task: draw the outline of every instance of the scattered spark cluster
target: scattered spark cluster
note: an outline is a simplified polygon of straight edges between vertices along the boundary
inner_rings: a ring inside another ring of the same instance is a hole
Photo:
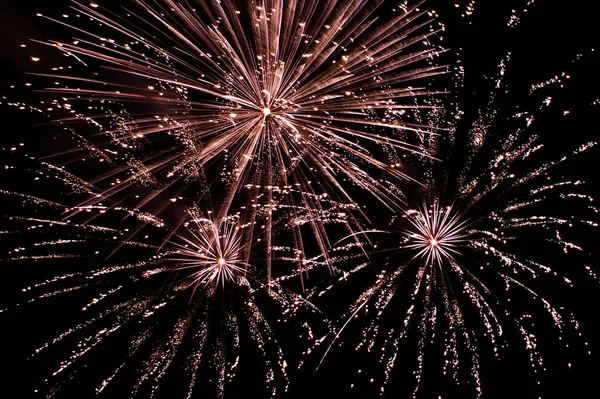
[[[426,363],[431,356],[431,347],[441,347],[440,373],[455,383],[468,385],[468,378],[477,397],[483,396],[482,341],[487,341],[495,358],[500,359],[520,341],[539,386],[546,364],[538,343],[539,337],[553,335],[559,343],[567,330],[582,335],[572,313],[564,308],[564,299],[554,291],[572,293],[574,285],[569,275],[573,272],[564,266],[579,256],[593,263],[593,253],[574,240],[581,239],[573,230],[592,235],[598,226],[597,215],[599,211],[583,180],[561,176],[560,166],[597,146],[596,142],[584,143],[551,161],[535,123],[547,106],[534,106],[532,112],[508,110],[510,116],[505,120],[499,118],[499,97],[505,89],[503,81],[510,59],[509,55],[500,62],[487,104],[464,129],[465,113],[457,106],[451,105],[431,112],[431,124],[451,124],[452,140],[442,140],[437,136],[423,137],[422,145],[434,155],[404,161],[405,166],[421,176],[425,190],[417,189],[421,196],[386,228],[382,243],[369,252],[372,259],[366,262],[382,266],[373,268],[378,274],[372,284],[363,292],[341,319],[340,325],[320,364],[326,361],[335,343],[342,340],[346,329],[352,329],[355,318],[362,316],[367,322],[356,348],[378,356],[383,374],[378,380],[381,394],[394,378],[393,372],[400,362],[414,364],[413,375],[416,379],[414,398],[420,393]],[[418,348],[416,361],[402,357],[403,347],[415,342]],[[533,85],[529,95],[549,84],[564,87],[558,76],[569,78],[565,72],[541,85]],[[344,274],[338,281],[352,280],[353,273],[364,277],[362,265]],[[532,308],[524,311],[521,303],[515,306],[515,300],[531,303]],[[530,245],[545,249],[546,255],[531,250]],[[548,286],[561,287],[548,290],[540,281],[551,281]],[[543,314],[549,316],[550,324],[543,324]],[[319,296],[335,291],[328,286]],[[534,315],[541,313],[540,320],[534,322]]]
[[[158,239],[155,245],[130,239],[128,226],[119,215],[137,215],[124,209],[112,208],[93,223],[77,221],[78,215],[62,221],[59,217],[72,209],[68,206],[31,195],[3,190],[2,194],[6,202],[26,200],[26,212],[42,212],[47,218],[11,216],[9,234],[19,236],[23,246],[12,250],[5,262],[77,261],[81,264],[75,271],[55,276],[23,289],[29,304],[40,303],[61,297],[71,300],[93,294],[80,308],[86,320],[62,333],[36,350],[32,357],[39,357],[65,342],[75,343],[77,349],[55,369],[50,378],[46,379],[44,391],[49,398],[60,394],[64,380],[74,379],[81,371],[79,367],[102,357],[102,351],[120,340],[128,341],[128,348],[111,370],[96,369],[95,374],[104,374],[95,387],[95,393],[102,393],[112,381],[135,368],[138,372],[130,395],[146,392],[154,396],[168,372],[185,375],[188,397],[203,392],[222,397],[243,361],[239,357],[253,346],[262,359],[261,363],[252,362],[254,370],[263,369],[267,378],[257,386],[266,385],[265,395],[274,395],[279,390],[287,390],[287,365],[273,332],[272,323],[292,320],[304,310],[309,314],[321,314],[309,302],[273,281],[267,284],[259,267],[242,261],[244,246],[242,238],[248,226],[239,226],[239,217],[233,216],[217,221],[197,210],[189,210],[189,221],[162,249]],[[110,253],[112,246],[128,246],[119,252],[141,260],[130,262],[105,261],[101,255]],[[72,182],[54,170],[50,174],[53,181],[66,187],[71,187]],[[274,303],[267,306],[273,316],[270,322],[259,307],[266,301]],[[153,224],[153,233],[158,235],[166,226]],[[59,238],[51,240],[47,237],[60,228]],[[148,353],[147,358],[140,363],[140,353]],[[214,382],[209,388],[198,380]],[[172,367],[173,362],[184,366]],[[90,254],[89,248],[98,248]],[[303,317],[300,324],[307,324]]]
[[[395,379],[399,363],[409,366],[416,381],[413,397],[421,392],[433,348],[442,348],[438,364],[442,380],[468,381],[476,397],[482,396],[485,378],[482,341],[497,359],[518,342],[537,378],[546,367],[538,342],[539,325],[549,326],[560,341],[568,328],[581,335],[578,321],[542,283],[557,280],[567,292],[574,286],[561,259],[591,256],[573,231],[596,231],[599,211],[583,180],[554,173],[564,164],[596,146],[596,142],[583,143],[566,155],[549,152],[535,122],[556,102],[546,89],[565,86],[572,76],[564,71],[530,85],[527,93],[536,105],[502,109],[497,98],[508,92],[504,84],[512,54],[500,60],[487,103],[474,116],[460,107],[465,67],[455,67],[456,94],[432,89],[448,68],[436,64],[444,49],[435,44],[444,28],[419,0],[388,7],[383,0],[227,0],[131,0],[112,10],[100,2],[73,2],[69,12],[59,17],[37,14],[61,36],[20,46],[28,51],[45,48],[65,57],[51,66],[42,54],[28,54],[35,70],[26,76],[27,99],[9,99],[8,106],[38,115],[54,133],[51,150],[27,142],[1,149],[4,164],[0,196],[10,204],[0,236],[10,243],[0,262],[7,265],[44,265],[59,272],[39,277],[0,312],[30,312],[63,301],[78,306],[84,318],[35,350],[32,358],[48,356],[71,344],[70,353],[34,391],[60,398],[74,379],[112,347],[124,349],[95,369],[95,393],[109,395],[129,380],[130,397],[156,397],[174,380],[185,397],[225,397],[237,379],[253,380],[255,397],[274,396],[288,392],[288,360],[277,331],[295,329],[294,348],[300,354],[322,356],[318,368],[335,355],[333,345],[344,340],[349,330],[359,331],[357,349],[376,354],[381,373],[378,377],[359,370],[356,383],[364,375],[383,395]],[[348,285],[359,285],[361,292],[340,314],[324,314],[317,306]],[[478,13],[477,0],[453,5],[469,24]],[[534,4],[533,0],[511,13],[506,27],[514,30]],[[527,250],[530,242],[554,255],[550,259]],[[535,312],[549,315],[551,323],[533,323]],[[403,356],[403,348],[413,346],[416,356]],[[585,264],[586,273],[597,280],[595,269]],[[532,307],[513,306],[524,297]]]

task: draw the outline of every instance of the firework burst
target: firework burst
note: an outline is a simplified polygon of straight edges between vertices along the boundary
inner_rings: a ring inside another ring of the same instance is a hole
[[[578,274],[564,266],[574,261],[593,262],[591,255],[573,234],[572,226],[595,235],[598,210],[581,179],[561,177],[561,167],[567,161],[596,146],[593,141],[575,147],[568,156],[560,155],[553,161],[541,138],[534,132],[536,119],[545,117],[546,99],[536,112],[516,112],[500,121],[497,98],[504,89],[503,79],[509,59],[502,60],[490,101],[466,129],[454,127],[454,134],[446,138],[424,137],[422,143],[440,161],[420,156],[402,163],[423,177],[424,188],[416,188],[415,208],[406,210],[393,221],[376,248],[369,253],[372,260],[361,264],[339,278],[346,281],[353,274],[363,276],[369,264],[379,272],[374,282],[362,293],[342,319],[333,343],[341,339],[342,333],[352,336],[353,319],[364,314],[366,323],[356,347],[370,353],[377,353],[383,375],[378,379],[381,394],[394,379],[396,369],[414,365],[412,372],[417,381],[414,398],[424,390],[430,395],[440,394],[421,382],[428,371],[435,366],[424,366],[438,359],[441,374],[462,385],[462,390],[469,386],[479,398],[482,394],[486,371],[482,365],[515,352],[518,343],[540,385],[546,367],[544,349],[550,336],[561,342],[566,335],[580,335],[578,321],[563,305],[574,285],[570,276]],[[439,109],[431,112],[436,124],[454,120],[454,126],[465,126],[464,113],[451,105],[441,118]],[[415,360],[401,355],[416,347]],[[329,286],[318,295],[333,290]],[[586,265],[583,274],[592,270]]]
[[[227,221],[222,222],[221,226],[210,219],[193,219],[192,221],[196,226],[196,231],[190,231],[191,238],[180,237],[186,244],[179,245],[182,258],[174,260],[180,262],[179,270],[192,270],[190,285],[194,287],[194,291],[200,286],[219,285],[223,288],[227,282],[235,282],[241,276],[246,274],[246,265],[242,260],[242,247],[241,243],[242,237],[234,223]]]
[[[465,242],[468,236],[465,232],[465,221],[461,221],[461,215],[453,213],[452,207],[440,208],[438,203],[434,203],[430,210],[425,203],[420,211],[411,212],[409,213],[415,216],[408,219],[412,225],[412,229],[406,233],[410,240],[406,247],[417,250],[419,252],[414,256],[424,258],[427,264],[435,263],[440,266],[445,259],[452,259],[454,254],[459,254],[456,248],[460,243]]]
[[[359,0],[343,1],[201,1],[192,5],[169,1],[137,1],[114,11],[102,8],[102,4],[85,5],[75,2],[72,7],[75,22],[42,16],[67,28],[73,39],[42,42],[62,52],[73,65],[53,67],[51,71],[34,74],[42,85],[50,78],[58,85],[44,90],[52,106],[52,119],[72,131],[80,147],[53,154],[71,167],[89,155],[109,168],[88,179],[102,189],[79,206],[92,206],[110,199],[115,203],[129,201],[129,208],[157,214],[166,213],[174,201],[184,201],[189,205],[205,202],[209,193],[212,197],[217,220],[231,214],[232,209],[252,208],[242,223],[253,223],[264,214],[267,267],[270,273],[275,212],[283,210],[290,218],[307,220],[317,249],[326,257],[331,244],[324,222],[319,217],[304,218],[305,211],[330,212],[332,202],[345,208],[346,217],[339,221],[350,234],[362,228],[354,215],[362,213],[353,197],[366,191],[388,207],[398,208],[404,197],[390,181],[408,178],[401,170],[389,168],[387,158],[377,155],[382,144],[406,152],[422,152],[401,134],[431,131],[418,123],[419,104],[415,99],[433,95],[424,79],[444,71],[431,62],[441,50],[421,44],[437,32],[432,25],[434,14],[419,10],[420,3],[394,9],[395,16],[384,18],[374,16],[382,1]],[[288,225],[301,270],[307,246],[299,222]],[[150,189],[132,196],[133,185]]]
[[[7,190],[1,192],[8,210],[13,210],[3,236],[13,238],[20,244],[2,261],[6,267],[23,263],[44,265],[65,273],[54,275],[25,288],[14,305],[2,310],[8,314],[21,311],[33,315],[58,307],[72,319],[84,320],[68,327],[35,350],[30,361],[53,364],[59,348],[72,348],[71,354],[50,372],[43,385],[35,390],[50,397],[67,397],[75,393],[87,396],[91,393],[111,395],[111,387],[117,385],[120,393],[127,385],[132,395],[161,396],[163,381],[173,379],[185,382],[179,397],[191,397],[201,393],[222,398],[240,380],[267,396],[287,389],[287,366],[269,317],[276,318],[279,324],[303,325],[296,330],[308,346],[307,330],[311,332],[310,318],[319,323],[323,316],[309,302],[274,282],[267,284],[264,269],[244,260],[254,243],[245,241],[247,225],[239,225],[239,214],[217,219],[196,209],[187,210],[188,220],[165,245],[160,240],[169,229],[166,222],[155,215],[143,214],[121,207],[96,207],[85,210],[66,220],[61,217],[74,209],[61,203],[65,198],[58,186],[73,194],[72,202],[78,201],[74,184],[91,191],[94,187],[64,175],[60,168],[48,168],[46,163],[44,169],[33,168],[35,177],[55,181],[53,190],[46,190],[46,194],[58,197],[49,199]],[[143,240],[130,240],[129,231],[141,218],[153,228]],[[122,348],[122,356],[105,357],[106,348]],[[85,213],[101,211],[92,224]],[[19,174],[27,167],[8,171],[8,175]],[[66,383],[75,378],[80,382],[79,387]],[[93,364],[93,376],[84,372]],[[115,254],[114,247],[124,247]]]

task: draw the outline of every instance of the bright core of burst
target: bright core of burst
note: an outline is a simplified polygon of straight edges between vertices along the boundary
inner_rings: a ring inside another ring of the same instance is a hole
[[[218,260],[218,264],[221,266],[225,265],[226,262],[224,258],[219,258]]]
[[[427,263],[435,263],[440,266],[444,260],[453,258],[453,254],[459,253],[458,248],[463,242],[467,241],[468,235],[465,230],[466,226],[466,222],[460,213],[453,212],[452,207],[440,207],[436,201],[431,207],[424,203],[422,209],[415,212],[413,217],[408,219],[412,225],[412,229],[409,232],[410,240],[407,247],[418,251],[414,258],[420,257],[425,258]]]
[[[269,108],[264,108],[263,111],[264,116],[267,117],[269,115],[270,115],[271,112]]]

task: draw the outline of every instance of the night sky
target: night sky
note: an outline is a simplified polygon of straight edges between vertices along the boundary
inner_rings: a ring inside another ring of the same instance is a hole
[[[497,113],[490,140],[501,142],[505,131],[511,131],[514,112],[538,111],[544,97],[551,97],[550,105],[537,117],[532,128],[546,148],[542,160],[551,161],[569,154],[580,145],[598,139],[597,116],[600,109],[600,51],[596,16],[587,1],[461,0],[427,0],[422,7],[436,11],[444,30],[430,41],[448,50],[433,61],[448,66],[448,73],[426,79],[428,89],[441,92],[442,105],[459,104],[464,116],[455,124],[457,149],[470,139],[466,132],[489,102],[490,92],[497,93],[493,108]],[[23,230],[27,224],[12,217],[25,215],[42,219],[56,217],[56,213],[45,213],[19,198],[4,195],[0,215],[0,310],[2,368],[0,397],[13,398],[45,397],[44,382],[73,351],[79,339],[69,339],[51,347],[45,355],[30,359],[31,352],[87,319],[79,310],[101,291],[97,286],[30,304],[22,289],[58,275],[146,259],[155,253],[149,248],[123,246],[107,259],[89,256],[91,252],[113,253],[116,244],[102,240],[69,249],[78,259],[15,260],[15,249],[45,240],[84,238],[79,233],[56,226],[43,236]],[[569,238],[584,248],[582,252],[563,256],[526,233],[512,246],[516,253],[542,263],[552,264],[557,272],[573,280],[573,289],[545,276],[535,279],[539,292],[573,314],[580,325],[576,331],[566,326],[560,340],[542,307],[533,307],[524,297],[514,296],[511,307],[531,315],[546,370],[538,378],[532,370],[522,338],[508,327],[501,361],[491,355],[491,345],[484,339],[477,340],[483,398],[573,398],[598,396],[597,379],[599,373],[600,329],[597,322],[600,280],[589,275],[584,265],[600,274],[597,259],[600,254],[600,236],[595,228],[575,228]],[[46,95],[24,85],[33,79],[27,72],[41,72],[64,59],[56,50],[31,41],[63,37],[70,31],[35,16],[36,12],[58,17],[68,11],[70,1],[5,0],[0,8],[0,50],[3,71],[0,77],[0,112],[2,117],[0,190],[30,194],[65,204],[84,197],[46,181],[33,183],[32,176],[41,166],[23,155],[41,157],[78,146],[63,129],[37,113],[16,109],[14,102],[35,104]],[[326,325],[315,312],[301,310],[289,323],[272,322],[273,332],[288,364],[289,389],[277,391],[277,398],[377,398],[384,368],[377,349],[370,354],[354,349],[370,319],[366,317],[352,320],[315,374],[315,370],[333,337],[332,333],[307,356],[302,354],[308,347],[302,323],[310,324],[317,339],[327,333]],[[76,374],[64,373],[65,383],[56,398],[92,398],[99,383],[124,361],[130,340],[137,334],[135,325],[116,333],[83,361],[75,364]],[[347,311],[375,279],[383,265],[412,260],[413,253],[372,251],[368,267],[322,296],[310,298],[336,328],[342,325]],[[418,398],[476,398],[470,367],[460,368],[455,378],[441,375],[443,345],[438,341],[427,347]],[[264,386],[265,373],[258,352],[242,331],[239,373],[225,388],[225,398],[270,397]],[[415,385],[414,374],[419,336],[411,336],[399,351],[384,397],[411,398]],[[586,181],[582,192],[591,197],[600,197],[597,168],[598,148],[593,148],[561,165],[552,179]],[[148,345],[126,361],[121,374],[99,397],[127,399],[144,363],[157,346]],[[154,398],[185,398],[188,381],[185,361],[176,357]],[[367,205],[371,226],[395,229],[400,235],[403,228],[371,197],[358,190],[354,199]],[[333,277],[326,267],[311,272],[308,286],[323,290],[364,259],[359,254],[340,263],[338,273]],[[167,336],[177,316],[193,304],[188,294],[174,300],[170,311],[152,321],[155,334]],[[163,292],[177,277],[159,277],[151,282],[127,285],[120,299],[152,292]],[[238,302],[236,295],[217,294],[210,328],[218,329]],[[406,297],[388,308],[380,326],[382,330],[402,324],[407,305]],[[195,397],[217,397],[209,368],[202,368]],[[255,298],[268,320],[276,320],[281,306],[262,292]],[[557,200],[540,205],[541,212],[579,217],[580,212]],[[417,183],[405,183],[408,207],[417,207],[425,189]],[[467,152],[459,149],[448,162],[448,180],[454,182]],[[500,62],[510,52],[510,59],[500,91],[493,88]],[[565,73],[564,83],[552,84],[531,96],[531,86]],[[91,180],[99,173],[90,163],[74,170],[83,179]],[[378,247],[394,246],[395,234],[374,237]],[[298,278],[282,283],[286,290],[304,295]],[[377,13],[386,16],[399,2],[386,0]],[[526,173],[535,167],[535,159],[517,164],[516,171]],[[506,26],[515,10],[520,22],[513,27]],[[253,259],[259,269],[267,263],[263,254]],[[418,180],[424,175],[409,167],[406,174]],[[463,87],[457,87],[457,71],[464,70]],[[467,253],[459,257],[465,264],[478,259]],[[146,385],[137,393],[139,398],[151,397]],[[470,307],[464,319],[476,320],[475,310]],[[306,238],[309,251],[319,251],[316,243]],[[134,112],[155,113],[135,103]],[[491,209],[502,197],[487,198]],[[472,166],[483,174],[487,162]],[[192,339],[183,343],[182,353],[194,344]],[[118,219],[101,219],[111,226],[122,221]],[[469,3],[474,5],[472,15],[464,15]],[[473,323],[476,334],[483,334],[483,327]],[[435,327],[437,335],[444,333],[443,323]],[[68,154],[57,158],[67,166]],[[115,9],[127,2],[114,0]],[[218,344],[213,344],[206,351],[217,351]],[[40,63],[32,62],[31,56],[41,57]],[[134,228],[129,218],[122,225]],[[332,236],[342,237],[334,227]]]

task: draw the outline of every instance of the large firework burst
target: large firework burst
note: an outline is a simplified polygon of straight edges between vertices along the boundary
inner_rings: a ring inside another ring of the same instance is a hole
[[[388,207],[402,202],[402,195],[389,181],[407,178],[400,170],[389,168],[387,159],[379,155],[381,144],[407,152],[423,151],[400,133],[426,131],[415,117],[421,107],[415,98],[432,94],[426,82],[418,85],[417,81],[442,72],[431,60],[440,50],[422,44],[437,31],[432,27],[432,15],[419,9],[420,4],[394,8],[391,18],[374,16],[382,2],[367,0],[325,1],[202,1],[189,4],[170,1],[133,1],[115,10],[104,9],[101,4],[73,4],[71,18],[43,17],[67,27],[72,39],[43,41],[66,55],[70,64],[35,74],[40,85],[52,79],[56,87],[46,88],[54,120],[72,130],[80,148],[60,151],[59,159],[73,167],[89,154],[106,166],[89,179],[102,190],[79,205],[88,207],[111,199],[115,204],[130,200],[130,208],[157,214],[168,211],[173,201],[185,201],[188,205],[206,201],[207,193],[212,194],[217,219],[229,214],[233,208],[248,207],[245,223],[254,223],[258,215],[265,214],[267,268],[270,273],[275,211],[290,213],[288,228],[300,269],[306,256],[306,247],[315,247],[326,257],[331,244],[322,217],[303,217],[307,209],[317,213],[343,208],[346,215],[338,221],[351,233],[362,228],[353,215],[362,211],[353,196],[366,190]],[[132,185],[150,188],[144,193],[132,194]],[[310,226],[311,238],[302,238],[304,223]]]

